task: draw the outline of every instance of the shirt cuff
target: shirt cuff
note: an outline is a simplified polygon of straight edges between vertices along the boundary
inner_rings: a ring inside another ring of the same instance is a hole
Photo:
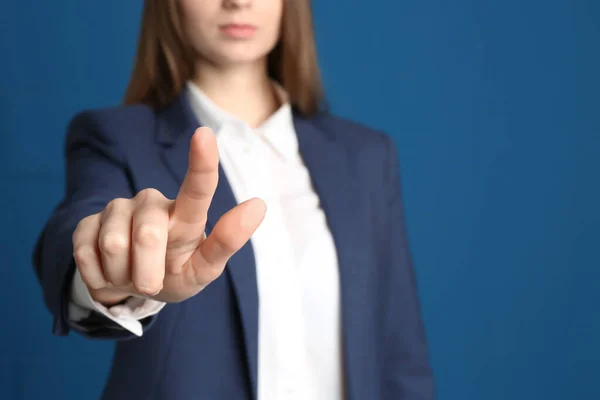
[[[150,299],[133,297],[128,298],[123,304],[116,305],[108,308],[92,298],[86,285],[82,279],[79,271],[76,267],[71,288],[71,296],[69,304],[69,319],[74,322],[78,322],[88,318],[93,311],[99,313],[139,337],[141,337],[143,332],[143,328],[140,320],[156,314],[166,305],[166,303]]]

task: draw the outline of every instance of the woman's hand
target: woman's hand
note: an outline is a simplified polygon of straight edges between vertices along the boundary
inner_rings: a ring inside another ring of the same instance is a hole
[[[209,128],[198,128],[191,141],[188,171],[176,199],[168,200],[156,189],[147,189],[140,192],[132,199],[113,199],[102,212],[87,217],[80,221],[73,235],[74,257],[82,278],[96,301],[108,306],[118,303],[130,296],[143,296],[166,302],[180,302],[196,294],[222,274],[227,260],[246,243],[263,220],[266,210],[264,202],[259,199],[252,199],[236,206],[221,217],[208,237],[204,234],[208,210],[217,186],[219,157],[215,136]]]

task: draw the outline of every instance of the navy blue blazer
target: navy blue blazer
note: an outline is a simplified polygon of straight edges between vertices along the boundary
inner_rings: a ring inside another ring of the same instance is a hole
[[[55,317],[53,333],[64,336],[71,330],[91,338],[116,340],[116,351],[111,371],[102,399],[118,400],[143,399],[167,400],[218,399],[257,399],[258,296],[253,251],[250,242],[231,258],[223,274],[199,294],[181,303],[168,305],[157,315],[143,321],[144,335],[139,338],[98,315],[77,326],[68,320],[69,289],[74,270],[72,234],[78,222],[86,216],[99,212],[115,197],[130,198],[144,188],[156,188],[169,198],[175,198],[187,168],[190,138],[200,123],[193,116],[183,93],[169,106],[159,111],[140,105],[81,112],[71,121],[66,138],[66,194],[51,216],[39,238],[34,251],[34,264],[47,306]],[[395,145],[388,136],[326,113],[313,117],[294,116],[300,151],[321,201],[338,253],[341,291],[344,383],[347,399],[429,400],[434,398],[434,385],[405,230]],[[207,234],[221,215],[237,204],[222,168],[219,183],[208,215]]]

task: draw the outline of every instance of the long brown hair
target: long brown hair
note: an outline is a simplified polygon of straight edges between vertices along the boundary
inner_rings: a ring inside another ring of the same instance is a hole
[[[177,97],[187,81],[193,77],[195,54],[185,39],[177,0],[145,0],[137,51],[134,66],[125,97],[125,104],[143,103],[158,109],[167,105]],[[275,80],[287,91],[291,105],[303,115],[312,115],[318,112],[325,104],[317,60],[310,0],[283,0],[285,4],[283,14],[280,39],[273,51],[268,56],[268,73],[271,79]]]

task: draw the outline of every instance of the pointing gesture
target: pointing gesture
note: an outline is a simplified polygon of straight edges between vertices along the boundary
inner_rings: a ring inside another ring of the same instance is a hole
[[[264,202],[259,199],[251,199],[236,206],[221,217],[208,237],[204,235],[208,211],[217,186],[219,157],[215,137],[211,130],[203,127],[198,129],[193,136],[190,144],[189,167],[176,199],[171,201],[154,189],[141,190],[133,199],[116,199],[110,202],[103,211],[82,219],[73,234],[74,256],[79,271],[93,298],[106,305],[115,304],[130,296],[151,296],[157,300],[167,302],[180,302],[196,294],[218,277],[222,272],[229,258],[247,242],[263,220],[266,210]]]

